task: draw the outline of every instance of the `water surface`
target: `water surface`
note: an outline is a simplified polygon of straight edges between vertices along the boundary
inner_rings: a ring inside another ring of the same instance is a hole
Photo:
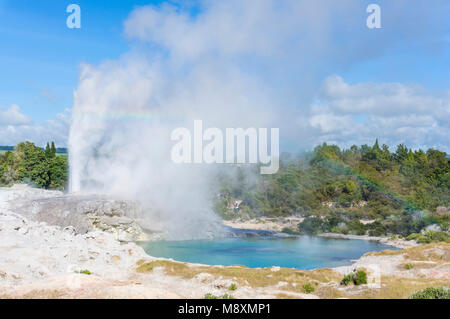
[[[396,249],[390,246],[376,242],[361,240],[336,239],[308,236],[284,238],[268,236],[264,237],[249,237],[225,238],[210,240],[180,241],[146,242],[139,243],[150,256],[170,258],[178,261],[211,265],[243,265],[249,267],[267,267],[276,266],[303,269],[310,269],[322,267],[333,267],[350,265],[354,259],[358,259],[364,254],[371,251],[378,251],[386,249]]]

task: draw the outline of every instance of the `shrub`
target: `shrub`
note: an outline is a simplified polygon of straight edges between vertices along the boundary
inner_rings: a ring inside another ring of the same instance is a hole
[[[237,285],[233,283],[233,284],[230,285],[229,290],[234,291],[237,289]]]
[[[205,294],[204,299],[234,299],[234,297],[233,296],[229,294],[225,294],[219,297],[220,296],[216,296],[210,293],[206,293],[208,294]]]
[[[347,286],[348,284],[352,282],[356,285],[367,284],[367,275],[365,271],[363,270],[359,270],[355,273],[351,273],[347,275],[346,274],[342,280],[341,280],[340,284],[343,285]]]
[[[386,232],[385,231],[383,227],[379,226],[378,226],[373,229],[369,230],[369,235],[371,236],[380,237],[384,235],[385,235]]]
[[[309,283],[307,284],[306,284],[302,286],[302,290],[303,292],[308,294],[314,292],[315,289],[314,286]]]
[[[367,275],[365,271],[363,270],[358,270],[355,277],[354,276],[354,281],[355,285],[367,284]]]
[[[299,233],[299,232],[294,230],[294,229],[288,227],[284,227],[281,232],[286,234],[293,235],[298,235]]]
[[[419,233],[413,233],[406,237],[406,240],[416,240],[420,238],[421,237],[423,237],[423,235]]]
[[[88,270],[82,270],[78,271],[75,271],[75,273],[83,274],[87,275],[91,275],[91,272]]]
[[[298,226],[300,234],[313,235],[314,235],[319,233],[323,231],[323,221],[318,217],[313,216],[305,218]]]
[[[408,298],[411,299],[450,299],[450,289],[448,289],[441,287],[436,287],[438,288],[433,287],[429,287],[425,289],[417,292],[413,294]]]
[[[353,273],[351,274],[345,275],[343,279],[341,280],[340,284],[343,285],[347,286],[349,283],[353,281],[353,277],[354,275]]]
[[[405,264],[404,268],[407,270],[409,270],[413,268],[413,265],[410,263],[406,263],[408,264]]]
[[[416,239],[418,243],[427,244],[427,243],[440,242],[445,242],[450,243],[450,235],[448,232],[442,231],[428,231],[424,234],[412,234],[406,238],[409,240],[408,238]]]

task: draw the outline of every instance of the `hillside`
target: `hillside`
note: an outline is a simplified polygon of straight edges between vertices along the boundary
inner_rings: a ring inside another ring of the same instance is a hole
[[[281,159],[280,170],[276,175],[260,175],[252,168],[243,166],[219,175],[216,180],[215,211],[225,219],[300,216],[305,218],[300,229],[305,233],[331,232],[355,234],[359,235],[368,233],[377,236],[388,234],[399,234],[405,236],[419,232],[427,227],[436,230],[447,230],[449,226],[450,184],[450,163],[445,153],[434,149],[414,151],[400,144],[394,153],[385,145],[379,146],[378,139],[373,146],[364,145],[343,150],[337,146],[324,144],[316,147],[313,152],[297,156],[284,154]]]

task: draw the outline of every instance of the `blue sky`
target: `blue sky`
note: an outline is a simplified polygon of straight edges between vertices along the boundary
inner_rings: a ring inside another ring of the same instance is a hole
[[[82,29],[67,29],[66,24],[67,15],[66,8],[70,1],[52,0],[29,1],[25,0],[1,0],[0,11],[0,104],[6,106],[13,104],[19,105],[24,113],[36,121],[44,121],[54,116],[65,108],[72,107],[72,93],[78,82],[79,64],[83,62],[95,64],[103,60],[116,58],[121,54],[126,51],[128,46],[122,35],[123,30],[122,23],[135,5],[148,3],[148,1],[76,1],[82,7]]]
[[[129,51],[135,40],[126,39],[124,35],[124,22],[137,6],[152,4],[157,5],[163,1],[149,1],[129,0],[113,1],[87,0],[81,1],[43,0],[35,1],[23,0],[0,0],[0,110],[18,104],[21,113],[28,117],[36,124],[44,124],[69,108],[73,107],[73,91],[77,87],[81,62],[96,65],[108,59],[116,60],[123,54]],[[383,29],[376,35],[368,33],[362,36],[367,38],[367,56],[363,46],[358,53],[359,57],[350,63],[333,62],[322,64],[323,69],[317,75],[321,81],[334,74],[338,74],[349,85],[372,82],[377,83],[399,82],[405,85],[419,85],[432,92],[445,92],[450,90],[450,32],[449,5],[443,12],[441,6],[430,14],[434,23],[427,31],[423,27],[414,30],[414,25],[420,22],[417,15],[409,15],[411,8],[405,10],[404,20],[394,22],[407,31],[393,32],[398,25],[383,25]],[[82,10],[82,29],[67,29],[66,24],[66,7],[71,3],[79,4]],[[377,54],[371,54],[371,37],[374,37],[374,44],[386,42],[383,38],[393,37]],[[349,41],[344,28],[335,30],[335,36],[343,41]],[[367,17],[364,9],[368,1],[361,1],[361,22]],[[0,135],[0,145],[9,142],[7,135]],[[367,117],[363,114],[358,114],[354,119]],[[183,5],[195,3],[195,1],[181,2]],[[199,12],[193,10],[194,15]],[[415,39],[415,32],[419,33]]]

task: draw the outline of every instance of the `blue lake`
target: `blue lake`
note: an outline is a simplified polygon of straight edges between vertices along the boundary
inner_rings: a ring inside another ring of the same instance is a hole
[[[265,237],[247,237],[225,238],[210,240],[176,241],[148,242],[139,243],[150,256],[170,258],[179,261],[212,265],[243,265],[249,267],[267,267],[276,266],[303,269],[310,269],[322,267],[333,267],[350,265],[352,259],[357,259],[367,252],[395,248],[387,245],[365,240],[352,240],[302,236],[285,238],[269,236]]]

